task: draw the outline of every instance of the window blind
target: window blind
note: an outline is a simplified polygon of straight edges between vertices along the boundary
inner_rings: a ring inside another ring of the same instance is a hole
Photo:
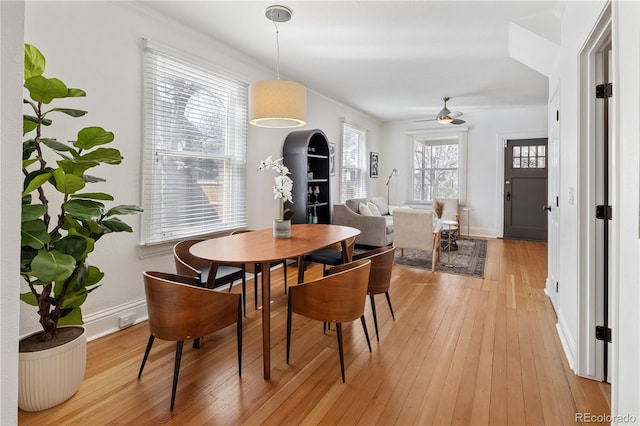
[[[142,244],[150,244],[224,231],[247,225],[246,187],[245,180],[248,112],[247,85],[213,69],[209,69],[196,61],[170,53],[157,46],[146,42],[143,51],[144,127]]]
[[[364,179],[366,168],[365,154],[366,150],[366,130],[360,127],[343,121],[342,144],[341,190],[340,197],[342,204],[348,199],[357,198],[361,198],[366,196],[366,188]]]

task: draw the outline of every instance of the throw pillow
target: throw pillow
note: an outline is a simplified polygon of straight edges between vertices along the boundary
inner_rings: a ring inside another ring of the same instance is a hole
[[[381,214],[378,208],[375,204],[371,202],[367,202],[367,206],[371,212],[373,216],[381,216]]]
[[[361,203],[359,205],[359,213],[364,216],[373,216],[373,215],[367,204]]]

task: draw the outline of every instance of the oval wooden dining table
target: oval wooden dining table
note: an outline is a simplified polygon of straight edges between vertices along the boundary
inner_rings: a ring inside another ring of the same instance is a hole
[[[195,256],[217,263],[232,263],[261,264],[262,276],[262,321],[263,343],[263,366],[265,379],[270,379],[270,271],[271,263],[275,261],[294,258],[298,259],[298,276],[302,277],[301,271],[304,266],[301,258],[305,254],[332,244],[341,243],[343,253],[347,253],[346,240],[361,233],[358,229],[339,225],[317,224],[293,224],[291,228],[291,238],[279,239],[274,238],[272,228],[259,230],[211,239],[195,244],[189,250]],[[209,278],[215,280],[215,272],[211,271]],[[213,287],[212,283],[207,283],[208,287]],[[352,259],[345,258],[345,262]]]

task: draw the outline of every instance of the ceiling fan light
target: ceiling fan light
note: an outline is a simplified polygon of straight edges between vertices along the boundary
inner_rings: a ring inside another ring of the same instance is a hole
[[[437,117],[437,121],[442,124],[448,124],[452,122],[453,121],[452,117],[446,115],[444,116],[439,116]]]
[[[306,125],[306,111],[307,105],[306,92],[306,88],[302,85],[296,82],[284,80],[267,80],[256,82],[250,86],[250,123],[258,127],[275,128],[292,128]]]

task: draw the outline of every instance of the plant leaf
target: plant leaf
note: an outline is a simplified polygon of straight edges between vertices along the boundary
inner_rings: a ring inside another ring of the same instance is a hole
[[[22,212],[21,221],[24,222],[35,220],[43,216],[48,210],[48,206],[43,204],[22,204]]]
[[[52,112],[61,112],[75,118],[83,116],[87,114],[88,112],[86,111],[74,109],[64,108],[54,108],[48,111],[47,112],[47,113]]]
[[[20,300],[21,300],[26,303],[33,306],[38,306],[38,303],[36,298],[34,294],[30,292],[25,292],[27,293],[21,293],[20,296]]]
[[[109,143],[113,141],[115,137],[113,133],[114,132],[106,131],[101,127],[93,126],[95,127],[88,127],[83,129],[78,132],[78,139],[74,143],[75,146],[82,149],[90,149],[96,146],[105,144]]]
[[[24,79],[26,80],[34,76],[42,75],[45,69],[46,61],[42,53],[34,46],[29,44],[24,44]]]
[[[101,216],[104,210],[104,205],[95,201],[87,200],[75,200],[66,201],[63,205],[63,208],[65,212],[75,218],[82,220],[92,220]]]
[[[31,263],[32,274],[40,280],[44,282],[49,282],[63,280],[67,279],[73,273],[76,261],[72,256],[61,253],[55,250],[48,251],[41,249]]]
[[[44,184],[53,174],[53,173],[46,169],[44,170],[38,170],[30,174],[26,177],[24,182],[26,186],[23,192],[22,197],[30,193],[38,188]]]
[[[58,320],[58,326],[73,325],[80,325],[84,324],[82,317],[82,314],[80,306],[86,298],[86,293],[81,302],[78,303],[78,306],[73,309],[68,311],[64,310],[61,314],[60,318]],[[64,304],[66,305],[66,300]]]
[[[71,159],[66,159],[57,161],[58,166],[64,170],[66,174],[71,174],[79,176],[83,176],[84,182],[89,182],[84,176],[84,172],[88,169],[99,165],[100,163],[96,161]]]
[[[37,159],[25,159],[27,160],[23,160],[22,164],[22,168],[25,169],[32,164],[38,161]]]
[[[38,124],[38,119],[37,117],[24,114],[23,117],[23,121],[29,121]],[[52,120],[44,118],[41,118],[41,124],[45,126],[49,126],[52,124]]]
[[[55,243],[55,249],[59,251],[64,254],[70,255],[77,261],[79,261],[87,255],[87,249],[88,245],[85,237],[79,236],[66,236],[60,240]]]
[[[85,284],[86,287],[92,286],[96,284],[101,281],[105,274],[98,268],[95,266],[89,266]]]
[[[37,123],[34,122],[30,120],[23,119],[23,136],[37,128]]]
[[[59,192],[66,194],[71,194],[76,192],[84,188],[86,184],[82,177],[71,174],[66,174],[60,167],[54,171],[54,176],[56,183],[56,187]]]
[[[113,218],[101,221],[100,224],[106,228],[111,232],[131,232],[134,230],[130,226],[123,221],[118,218]]]
[[[107,211],[106,216],[109,217],[115,215],[120,215],[137,214],[143,212],[143,209],[135,205],[119,205],[112,208]]]
[[[28,78],[23,85],[29,90],[31,98],[35,101],[49,104],[53,99],[66,97],[68,89],[62,81],[56,78],[46,78],[40,75],[39,75]]]
[[[69,152],[67,151],[77,152],[73,147],[64,143],[60,142],[55,139],[45,138],[43,138],[39,141],[51,149],[58,152]]]
[[[103,178],[98,177],[90,175],[85,175],[87,174],[83,175],[83,179],[88,183],[94,183],[105,182],[107,181]]]
[[[76,88],[69,88],[66,96],[64,97],[82,97],[86,96],[86,92],[84,90]]]
[[[35,249],[41,249],[46,244],[50,242],[51,238],[47,231],[44,221],[40,220],[24,221],[21,226],[21,245],[31,247]]]
[[[112,195],[105,193],[101,193],[98,192],[94,193],[80,193],[71,195],[72,198],[78,198],[89,199],[98,200],[113,201],[114,197]]]
[[[107,164],[120,164],[123,158],[120,153],[120,151],[114,148],[99,148],[91,152],[81,156],[80,159],[85,160],[91,160],[96,161]]]

